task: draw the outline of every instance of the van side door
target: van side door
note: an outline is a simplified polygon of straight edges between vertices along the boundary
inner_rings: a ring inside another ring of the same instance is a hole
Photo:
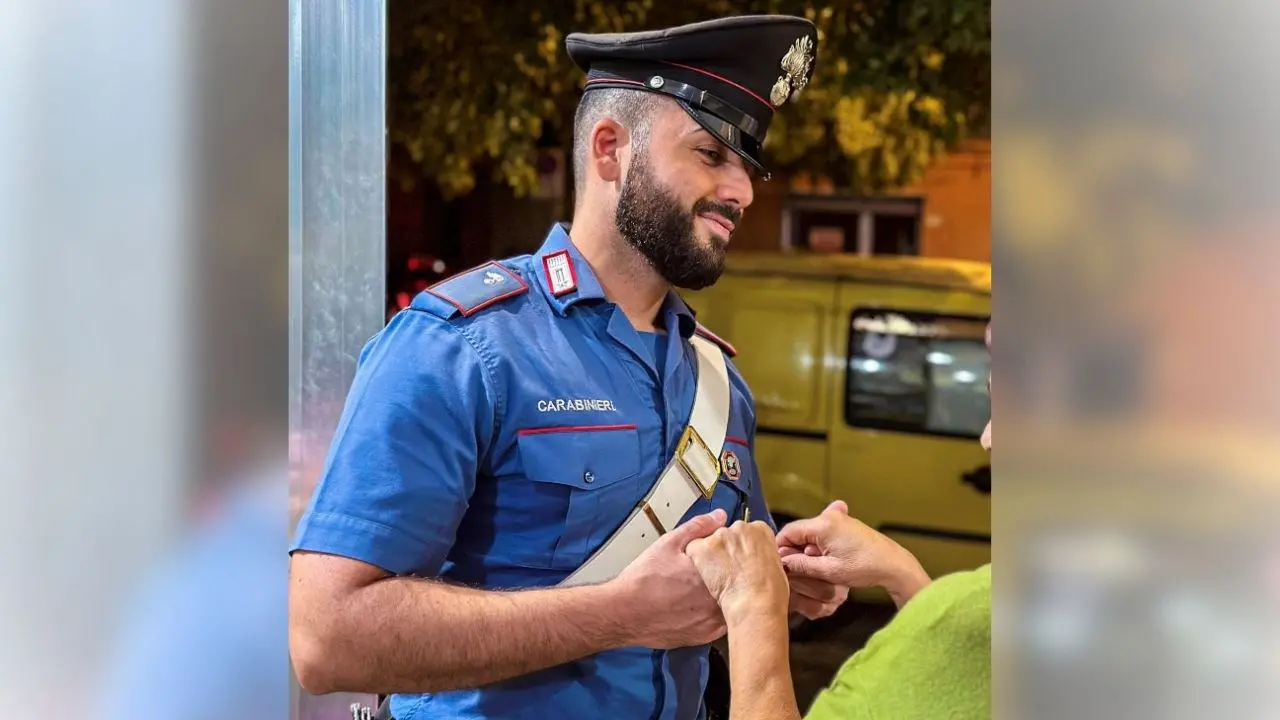
[[[847,501],[850,513],[899,542],[917,556],[931,576],[974,567],[990,561],[990,462],[978,439],[991,413],[988,386],[989,360],[983,337],[989,314],[989,297],[930,289],[886,289],[849,283],[841,286],[839,346],[845,359],[834,383],[839,389],[831,427],[829,467],[832,496]]]

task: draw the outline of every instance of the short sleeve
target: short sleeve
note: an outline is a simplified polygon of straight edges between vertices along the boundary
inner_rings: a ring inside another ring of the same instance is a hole
[[[960,718],[991,718],[991,670],[990,565],[971,571],[961,571],[939,578],[919,592],[839,670],[828,687],[818,694],[804,720],[852,720],[955,717]]]
[[[490,371],[477,349],[458,327],[425,312],[410,310],[399,313],[365,348],[312,499],[297,528],[293,549],[350,557],[397,574],[437,575],[447,555],[474,488],[480,460],[485,454],[495,426],[495,403]]]

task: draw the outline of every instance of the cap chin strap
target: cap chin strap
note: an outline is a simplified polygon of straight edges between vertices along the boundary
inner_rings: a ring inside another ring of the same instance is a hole
[[[645,84],[651,89],[670,95],[684,101],[693,107],[711,114],[732,126],[740,133],[753,139],[758,143],[762,143],[764,134],[757,120],[744,112],[708,92],[682,82],[666,78],[660,75],[652,75]]]
[[[720,459],[726,437],[730,406],[730,387],[724,351],[712,342],[694,334],[690,339],[698,358],[698,376],[691,416],[674,456],[644,498],[624,522],[587,561],[560,584],[570,586],[598,583],[612,579],[653,544],[664,533],[676,527],[697,501],[712,498],[721,473]]]
[[[713,94],[682,82],[654,74],[644,82],[623,78],[611,78],[605,75],[595,75],[588,81],[587,90],[609,88],[632,89],[642,89],[667,95],[680,101],[680,105],[703,127],[714,135],[750,165],[760,171],[764,180],[769,180],[771,176],[751,152],[758,153],[763,144],[765,131],[757,120]]]

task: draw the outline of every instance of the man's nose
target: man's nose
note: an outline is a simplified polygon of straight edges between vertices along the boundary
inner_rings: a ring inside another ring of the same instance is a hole
[[[720,202],[733,205],[739,210],[743,210],[751,204],[754,198],[754,191],[750,175],[745,167],[738,166],[730,168],[718,187],[717,198]]]

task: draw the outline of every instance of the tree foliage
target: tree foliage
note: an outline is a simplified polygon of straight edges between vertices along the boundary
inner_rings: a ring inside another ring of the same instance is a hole
[[[830,176],[842,187],[869,192],[913,183],[941,152],[986,123],[990,82],[990,0],[740,0],[635,0],[611,3],[571,0],[544,3],[492,2],[481,5],[453,0],[399,0],[391,4],[388,81],[390,141],[407,151],[413,165],[400,171],[402,183],[424,177],[438,184],[446,198],[467,193],[479,182],[500,181],[522,195],[537,186],[536,150],[547,143],[569,148],[573,114],[584,79],[563,50],[567,32],[620,32],[663,27],[733,14],[784,13],[807,16],[819,27],[818,63],[813,80],[799,99],[780,108],[765,146],[772,166],[784,172],[802,170]]]

